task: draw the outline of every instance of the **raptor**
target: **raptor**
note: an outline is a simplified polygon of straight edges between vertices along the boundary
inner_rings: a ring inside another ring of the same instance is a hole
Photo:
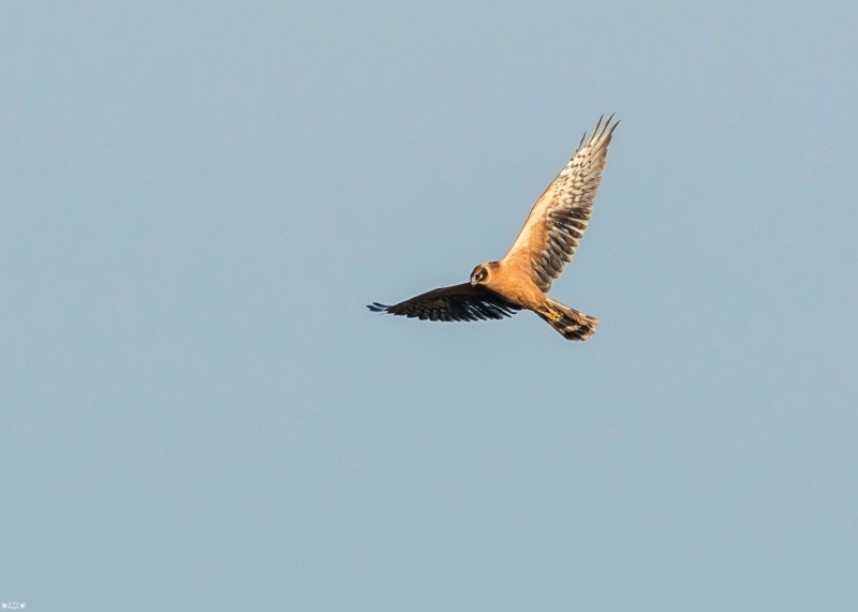
[[[619,122],[613,120],[613,114],[605,122],[601,117],[589,137],[585,133],[572,157],[535,203],[511,248],[502,259],[480,264],[473,269],[468,283],[435,289],[394,305],[386,305],[375,302],[367,306],[371,311],[435,321],[473,321],[506,318],[522,309],[531,310],[544,320],[565,338],[571,340],[588,340],[595,332],[599,319],[558,302],[547,295],[553,282],[572,259],[589,222],[607,158],[608,147]]]

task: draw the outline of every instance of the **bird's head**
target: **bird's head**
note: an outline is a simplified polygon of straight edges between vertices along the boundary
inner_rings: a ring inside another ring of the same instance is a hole
[[[475,267],[470,277],[470,282],[472,286],[477,286],[483,284],[485,284],[490,275],[490,271],[493,262],[486,264],[481,264]]]

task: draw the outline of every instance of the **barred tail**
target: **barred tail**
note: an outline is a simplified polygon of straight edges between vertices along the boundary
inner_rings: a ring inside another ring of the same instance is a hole
[[[599,320],[587,314],[580,312],[549,298],[546,305],[546,309],[542,312],[537,312],[538,315],[568,340],[587,340],[595,333]]]

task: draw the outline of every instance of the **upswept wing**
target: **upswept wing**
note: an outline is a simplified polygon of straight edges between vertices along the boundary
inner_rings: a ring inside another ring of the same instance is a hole
[[[391,306],[375,303],[367,306],[372,312],[382,312],[433,321],[473,321],[504,318],[514,314],[520,309],[493,292],[483,287],[474,287],[469,283],[436,289]]]
[[[504,260],[527,262],[533,280],[542,291],[547,292],[553,282],[562,272],[566,263],[570,262],[588,224],[606,160],[608,146],[619,121],[612,122],[613,114],[605,122],[600,118],[589,138],[585,134],[571,159],[534,205],[523,227]]]

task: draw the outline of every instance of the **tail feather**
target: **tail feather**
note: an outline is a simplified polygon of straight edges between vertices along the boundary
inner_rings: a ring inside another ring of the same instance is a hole
[[[580,312],[554,300],[548,299],[546,310],[536,313],[565,338],[569,340],[587,340],[595,333],[599,320],[587,314]]]

